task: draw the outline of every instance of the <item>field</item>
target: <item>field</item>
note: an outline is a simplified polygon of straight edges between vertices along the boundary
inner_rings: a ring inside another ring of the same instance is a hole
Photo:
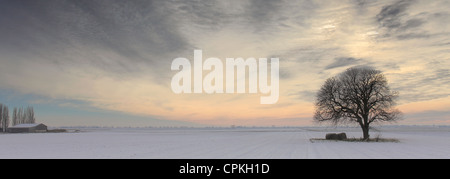
[[[311,142],[310,138],[323,138],[327,132],[346,132],[348,137],[361,138],[360,128],[336,128],[314,127],[284,128],[198,128],[194,129],[188,128],[169,129],[149,128],[116,128],[80,129],[82,132],[56,133],[15,134],[0,134],[0,140],[3,144],[0,148],[0,158],[162,158],[166,159],[177,158],[213,159],[217,158],[260,159],[343,158],[441,158],[450,159],[450,127],[412,126],[404,126],[400,127],[385,127],[370,131],[372,137],[379,136],[383,138],[395,138],[400,142],[357,142],[329,141]]]

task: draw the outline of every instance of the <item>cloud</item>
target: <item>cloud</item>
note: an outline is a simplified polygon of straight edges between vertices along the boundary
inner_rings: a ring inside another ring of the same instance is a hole
[[[0,38],[7,40],[2,45],[7,53],[16,52],[20,49],[28,57],[14,60],[31,60],[29,56],[37,56],[42,58],[33,58],[36,60],[40,59],[47,63],[95,66],[105,71],[122,75],[133,74],[138,71],[144,70],[161,72],[159,66],[170,64],[169,56],[174,52],[184,51],[189,45],[185,39],[180,34],[174,18],[166,8],[157,2],[146,1],[25,1],[18,1],[11,3],[3,3],[0,21],[5,28],[0,28]]]
[[[406,21],[402,27],[401,26],[400,30],[405,30],[414,28],[419,27],[426,22],[423,21],[425,20],[419,19],[411,19],[407,21]]]
[[[302,100],[314,102],[316,99],[316,95],[317,91],[307,90],[302,90],[297,93],[298,94],[293,94],[293,96],[297,96],[298,98]]]
[[[342,67],[353,65],[356,65],[362,61],[362,59],[358,59],[351,57],[338,57],[340,58],[335,58],[335,61],[331,64],[330,64],[324,68],[326,69],[330,69]]]
[[[410,0],[401,0],[391,4],[383,7],[379,13],[376,16],[377,21],[379,22],[382,27],[385,27],[390,29],[394,29],[398,28],[402,26],[401,19],[401,17],[406,15],[405,12],[409,6],[414,2]]]
[[[397,40],[403,40],[424,39],[448,35],[448,32],[440,25],[446,22],[450,16],[448,14],[443,8],[449,5],[448,3],[442,1],[428,4],[424,1],[412,0],[414,1],[404,0],[400,0],[392,4],[384,6],[376,16],[376,20],[379,25],[379,30],[381,33],[381,38],[397,38]],[[422,7],[427,6],[427,9]]]
[[[405,34],[399,35],[398,34],[397,39],[402,40],[416,39],[421,38],[429,38],[431,35],[424,33],[407,33],[409,34]]]
[[[152,116],[162,119],[203,120],[222,119],[226,120],[268,118],[274,121],[278,114],[287,119],[308,118],[315,93],[326,79],[341,72],[347,67],[354,65],[370,65],[384,72],[393,88],[400,91],[401,104],[439,99],[447,95],[450,82],[447,68],[450,64],[448,50],[450,46],[448,1],[387,1],[383,0],[319,1],[308,0],[290,1],[262,1],[246,0],[233,2],[216,0],[210,1],[81,0],[75,1],[38,0],[0,2],[0,75],[1,90],[5,89],[27,94],[35,94],[56,101],[77,101],[97,108],[134,114]],[[280,107],[260,107],[258,103],[260,95],[174,95],[170,89],[170,80],[175,71],[169,70],[173,58],[184,57],[193,60],[193,49],[202,49],[204,57],[217,57],[221,59],[228,57],[280,58]],[[62,103],[63,106],[70,107],[71,103]]]
[[[283,15],[285,14],[279,11],[282,10],[283,3],[277,2],[278,1],[265,0],[261,1],[255,0],[251,0],[249,6],[248,10],[247,8],[248,14],[248,19],[251,25],[252,25],[255,32],[262,32],[270,30],[277,30],[279,26],[277,24],[281,24],[288,18]]]

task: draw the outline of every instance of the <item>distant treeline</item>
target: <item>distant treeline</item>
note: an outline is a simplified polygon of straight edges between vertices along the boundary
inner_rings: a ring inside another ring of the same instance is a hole
[[[11,122],[12,122],[12,126],[14,126],[18,124],[35,123],[34,111],[33,107],[28,106],[27,108],[19,107],[21,108],[14,107],[12,116],[12,120],[10,121],[9,110],[8,106],[4,105],[0,103],[0,127],[2,130],[2,132],[6,132],[6,130],[9,126],[10,122]]]

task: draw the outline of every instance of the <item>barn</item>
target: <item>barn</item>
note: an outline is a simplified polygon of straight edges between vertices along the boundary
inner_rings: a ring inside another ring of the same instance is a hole
[[[26,133],[43,132],[47,132],[47,126],[41,123],[38,124],[36,123],[32,124],[19,124],[8,128],[7,132],[14,133]]]

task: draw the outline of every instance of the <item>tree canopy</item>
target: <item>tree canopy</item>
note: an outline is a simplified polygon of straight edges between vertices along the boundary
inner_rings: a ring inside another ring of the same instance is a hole
[[[398,98],[398,92],[391,90],[388,85],[387,79],[380,71],[370,67],[362,66],[364,67],[353,67],[334,77],[327,79],[317,94],[315,103],[316,109],[314,120],[318,122],[329,122],[335,125],[342,123],[358,123],[361,127],[363,131],[363,139],[369,139],[369,127],[372,122],[380,122],[395,121],[400,119],[401,112],[394,108],[396,99]]]

